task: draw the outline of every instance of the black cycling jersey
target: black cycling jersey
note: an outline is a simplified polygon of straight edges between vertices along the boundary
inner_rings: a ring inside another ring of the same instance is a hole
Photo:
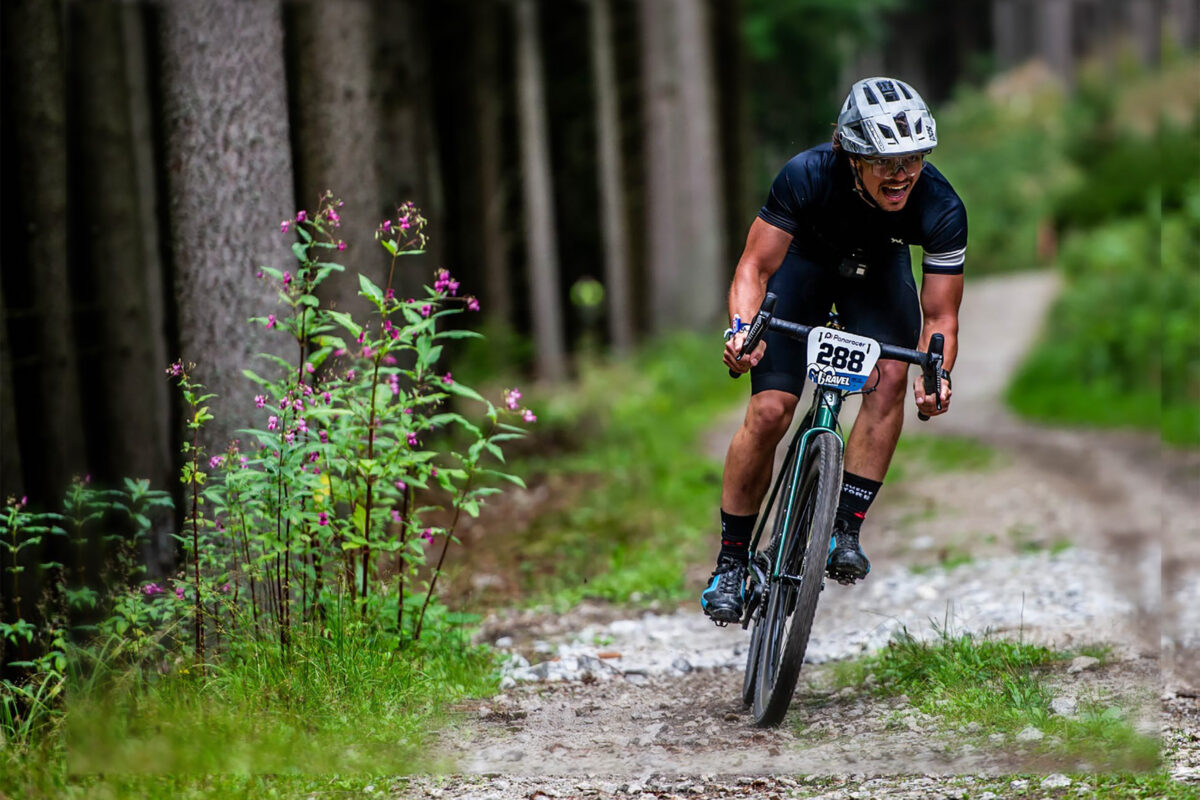
[[[910,245],[922,246],[924,272],[959,275],[963,269],[967,237],[967,217],[963,203],[946,178],[930,162],[925,164],[903,209],[890,213],[867,203],[855,190],[855,177],[848,155],[835,153],[830,142],[802,152],[789,161],[776,178],[758,216],[771,225],[794,235],[790,250],[819,263],[839,264],[844,258],[886,259],[889,251]]]
[[[834,153],[829,143],[798,154],[781,170],[759,215],[766,222],[794,235],[785,260],[768,282],[768,290],[777,295],[776,316],[807,325],[824,325],[831,306],[836,305],[841,322],[847,329],[896,346],[917,347],[922,315],[909,255],[909,245],[922,246],[924,273],[962,274],[967,235],[967,223],[964,205],[943,175],[927,162],[903,209],[889,213],[867,203],[855,190],[853,169],[847,156]],[[776,332],[768,332],[765,356],[751,371],[752,391],[779,390],[799,395],[805,383],[806,345]]]

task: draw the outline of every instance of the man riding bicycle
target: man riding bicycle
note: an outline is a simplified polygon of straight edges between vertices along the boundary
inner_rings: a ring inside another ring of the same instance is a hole
[[[806,325],[822,325],[835,304],[842,324],[850,331],[903,347],[926,349],[933,332],[945,335],[945,370],[955,362],[967,229],[966,208],[946,178],[923,159],[937,144],[935,123],[924,101],[912,87],[896,79],[877,77],[857,81],[841,109],[832,142],[804,151],[785,164],[751,228],[731,286],[728,310],[733,321],[722,353],[726,366],[740,374],[750,370],[752,394],[744,421],[731,442],[725,462],[721,501],[721,546],[712,580],[700,597],[703,611],[718,624],[741,620],[750,544],[761,503],[769,486],[776,446],[789,428],[804,382],[807,365],[804,344],[772,332],[745,358],[737,360],[746,336],[745,322],[753,319],[767,291],[777,294],[776,316]],[[867,575],[871,565],[859,545],[860,527],[888,469],[902,426],[908,364],[881,359],[875,389],[866,395],[846,445],[842,489],[827,570],[839,582],[852,582]],[[917,408],[930,417],[944,412],[950,403],[950,380],[942,380],[941,399],[926,395],[919,376],[913,387]],[[923,276],[919,299],[911,267],[909,245],[923,247]]]

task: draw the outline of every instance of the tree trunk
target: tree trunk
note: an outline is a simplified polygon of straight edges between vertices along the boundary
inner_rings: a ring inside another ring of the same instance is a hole
[[[211,402],[217,418],[209,424],[204,439],[211,450],[222,451],[236,430],[255,420],[253,397],[257,388],[242,377],[241,368],[258,365],[255,355],[268,349],[294,357],[282,335],[247,323],[247,318],[279,311],[277,285],[255,279],[255,270],[264,264],[281,269],[295,269],[289,249],[292,237],[280,233],[280,220],[295,216],[280,8],[275,1],[204,0],[200,2],[166,3],[159,8],[167,179],[170,250],[173,260],[180,346],[183,360],[197,362],[195,377],[219,396]]]
[[[1072,22],[1072,9],[1071,0],[1040,0],[1037,6],[1037,17],[1036,26],[1037,32],[1038,54],[1054,73],[1060,77],[1065,83],[1070,84],[1073,79]]]
[[[81,221],[68,217],[66,142],[66,114],[60,5],[39,0],[3,2],[0,32],[2,36],[5,185],[3,213],[6,224],[3,247],[4,291],[8,314],[18,445],[23,456],[25,490],[38,505],[56,507],[71,475],[83,473],[85,450],[71,308],[67,242],[70,235],[79,232]]]
[[[709,31],[705,9],[699,0],[642,1],[643,69],[646,83],[648,262],[651,278],[651,329],[657,332],[678,328],[698,329],[716,322],[724,293],[722,261],[724,246],[721,189]]]
[[[617,354],[629,354],[634,343],[634,322],[630,287],[629,240],[623,189],[623,167],[620,148],[621,132],[617,93],[617,78],[612,44],[611,0],[590,0],[592,65],[596,90],[597,140],[597,167],[601,198],[601,225],[603,233],[609,340]]]
[[[679,237],[682,224],[678,198],[680,172],[676,157],[679,138],[674,48],[676,44],[672,27],[672,5],[660,0],[641,0],[639,7],[641,28],[645,153],[646,268],[650,294],[648,328],[655,333],[671,327],[679,317],[677,294],[684,288]]]
[[[348,268],[344,273],[331,275],[321,290],[322,298],[361,319],[373,306],[359,295],[359,271],[380,285],[386,280],[389,255],[374,239],[375,230],[393,211],[382,199],[374,154],[378,152],[379,118],[370,87],[374,76],[371,61],[375,17],[369,0],[348,0],[340,3],[306,3],[287,6],[293,120],[295,148],[297,194],[299,205],[312,213],[326,189],[343,200],[341,228],[336,233],[348,246],[334,259]]]
[[[678,27],[680,91],[683,154],[686,160],[681,174],[687,199],[685,224],[682,232],[687,291],[682,292],[681,323],[689,329],[700,330],[716,321],[724,304],[725,285],[723,264],[724,248],[722,172],[720,161],[710,35],[706,8],[702,0],[675,0]]]
[[[20,447],[19,431],[16,414],[11,351],[9,344],[7,315],[5,310],[3,284],[0,280],[0,441],[3,445],[0,449],[0,501],[6,501],[10,497],[19,498],[25,494]],[[0,597],[7,597],[1,591]]]
[[[140,56],[139,41],[126,42],[125,14],[134,10],[111,1],[68,5],[71,72],[74,82],[72,138],[72,219],[79,221],[77,230],[86,234],[74,236],[73,276],[79,312],[89,334],[80,346],[81,374],[91,397],[85,411],[89,438],[89,467],[109,483],[124,477],[148,478],[157,487],[170,486],[171,458],[164,371],[160,338],[162,329],[152,325],[142,208],[139,192],[132,110],[134,102],[146,103],[146,96],[132,97],[127,75],[144,70],[144,63],[127,64],[127,58]],[[141,138],[142,146],[149,147],[149,139]]]
[[[1003,69],[1008,69],[1019,64],[1023,56],[1018,4],[1019,0],[992,0],[992,22],[994,42],[994,49],[997,66]]]
[[[444,189],[439,166],[438,144],[433,123],[432,74],[427,22],[417,0],[373,0],[376,18],[387,22],[377,26],[375,70],[378,99],[375,106],[381,110],[380,146],[376,158],[382,197],[387,204],[384,213],[394,213],[396,204],[412,200],[421,208],[429,221],[427,232],[429,236],[428,256],[404,260],[395,286],[398,297],[417,296],[423,285],[430,285],[435,266],[441,266],[444,249],[445,213]]]
[[[537,14],[536,0],[514,0],[517,41],[517,71],[521,161],[522,167],[532,323],[535,340],[536,368],[539,378],[552,381],[564,380],[567,370],[563,329],[554,207]]]
[[[480,223],[484,277],[483,288],[483,312],[488,322],[505,330],[513,325],[513,280],[509,264],[510,232],[504,228],[504,214],[506,195],[502,169],[501,95],[502,91],[498,77],[501,70],[497,34],[500,22],[494,0],[483,0],[477,7],[473,27],[474,45],[471,51],[475,61],[473,101],[475,106],[475,138],[478,150],[478,191],[481,214]]]

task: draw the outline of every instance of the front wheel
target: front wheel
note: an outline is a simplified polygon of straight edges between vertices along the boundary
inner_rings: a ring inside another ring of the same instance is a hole
[[[813,436],[806,449],[799,481],[792,493],[789,481],[783,488],[772,550],[782,548],[779,575],[772,575],[764,610],[754,632],[759,639],[755,667],[753,713],[756,725],[766,727],[777,725],[783,719],[791,700],[799,675],[823,581],[833,523],[841,488],[842,466],[842,442],[834,433],[822,432]]]

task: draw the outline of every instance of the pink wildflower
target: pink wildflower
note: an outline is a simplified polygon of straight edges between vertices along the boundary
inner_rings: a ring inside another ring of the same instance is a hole
[[[276,318],[274,314],[269,314],[267,318],[267,323],[266,327],[269,329],[275,327],[276,322]]]
[[[265,405],[266,399],[266,395],[256,395],[255,400],[256,408],[262,409]]]
[[[328,526],[329,520],[327,512],[323,511],[318,513],[318,524],[322,526]]]
[[[427,528],[422,534],[422,538],[427,542],[433,542],[434,536],[432,528]]]
[[[432,306],[429,304],[425,304],[421,306],[420,312],[423,317],[429,317],[432,311]]]
[[[290,284],[292,280],[292,276],[289,270],[283,273],[283,277],[282,281],[284,286],[286,287]]]
[[[477,298],[473,297],[467,298],[467,306],[468,310],[479,312],[480,308]]]
[[[517,410],[519,406],[519,401],[523,395],[518,388],[513,388],[513,389],[505,392],[504,399],[506,407],[510,410]]]
[[[306,210],[300,210],[296,216],[296,221],[301,222],[305,221],[307,217]]]
[[[407,484],[403,481],[399,480],[394,483],[396,487],[399,491],[403,492],[407,490]]]
[[[305,371],[310,374],[315,373],[315,366],[310,362],[305,362]]]
[[[285,220],[281,222],[281,233],[285,233],[288,231],[290,224],[290,220]]]
[[[448,385],[453,384],[452,374],[448,371],[441,379],[443,384]]]
[[[183,586],[177,586],[175,589],[175,595],[179,600],[183,600],[185,597],[185,590]]]
[[[210,458],[209,463],[210,469],[216,469],[222,466],[224,462],[224,456],[219,455],[215,455]]]
[[[162,594],[164,590],[156,583],[151,583],[146,585],[142,589],[143,593],[148,596],[153,596],[158,594]]]
[[[329,434],[327,430],[321,430],[319,433],[319,439],[321,443],[328,443]]]
[[[391,512],[391,516],[393,521],[398,524],[403,522],[403,519],[398,509],[393,509]]]
[[[526,409],[522,416],[523,420],[528,423],[534,423],[537,419],[533,412],[527,409]]]
[[[346,248],[346,244],[343,240],[339,240],[337,248],[340,251],[344,251]]]
[[[414,433],[410,432],[407,437],[407,441],[410,447],[416,447],[419,442],[417,435]]]
[[[268,419],[267,429],[270,431],[276,430],[278,423],[278,417],[274,415],[270,415]]]

